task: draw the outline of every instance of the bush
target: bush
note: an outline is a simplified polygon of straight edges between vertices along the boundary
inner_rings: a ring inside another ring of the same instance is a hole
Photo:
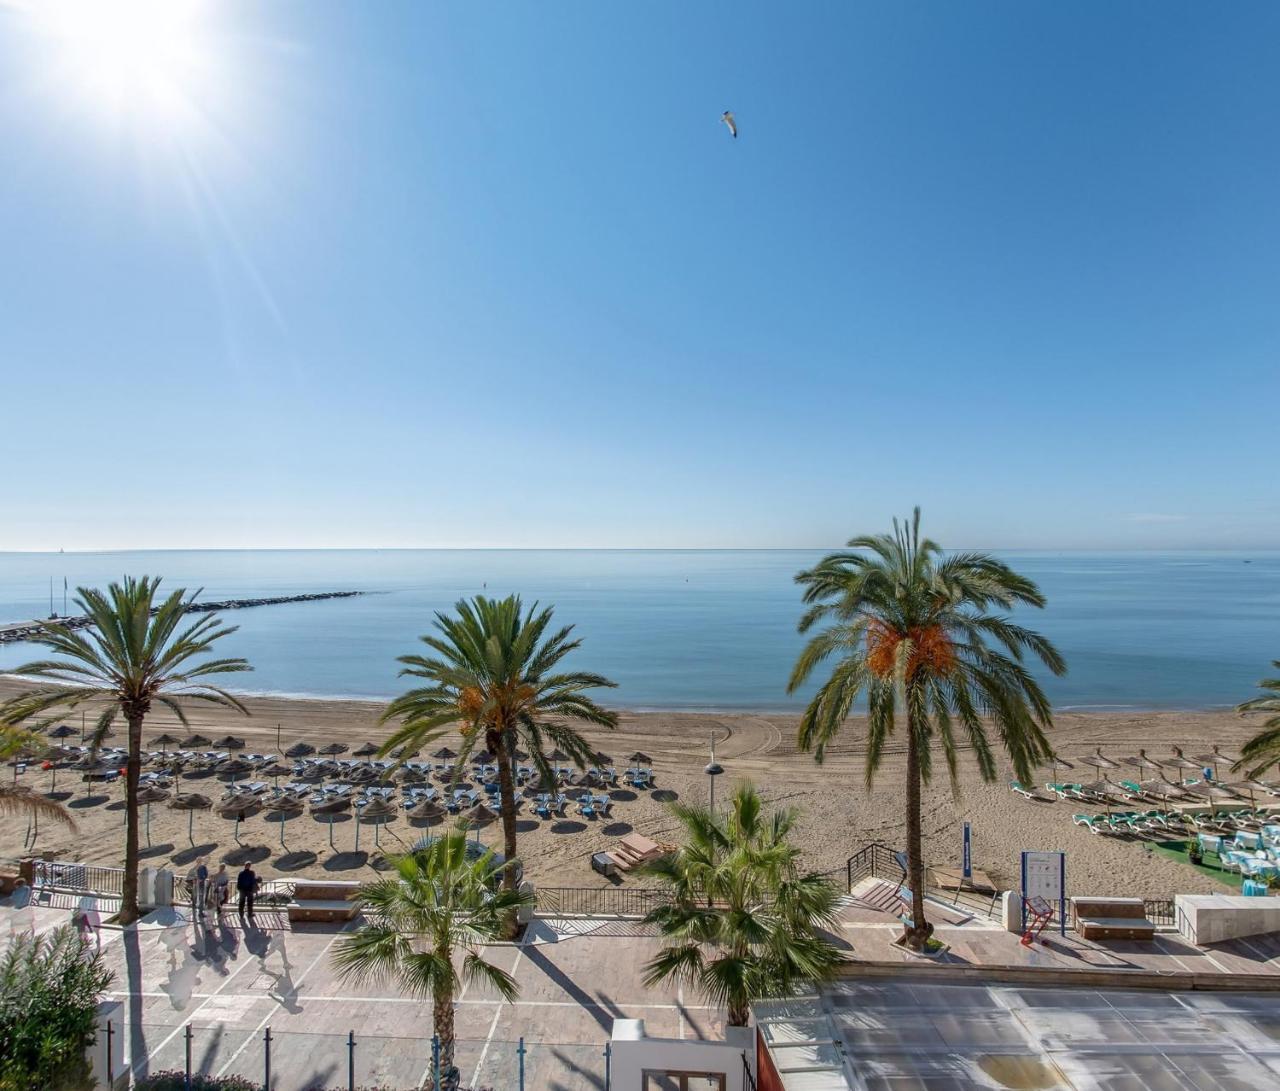
[[[192,1091],[262,1091],[262,1085],[240,1076],[216,1076],[193,1073],[190,1086]],[[186,1091],[186,1074],[179,1070],[163,1070],[149,1075],[135,1082],[135,1091]]]
[[[84,1053],[96,1036],[98,1002],[114,976],[103,964],[100,952],[91,950],[72,927],[62,927],[38,937],[29,932],[17,935],[0,960],[0,1091],[25,1091],[37,1087],[51,1091],[76,1091],[89,1085],[90,1068]]]

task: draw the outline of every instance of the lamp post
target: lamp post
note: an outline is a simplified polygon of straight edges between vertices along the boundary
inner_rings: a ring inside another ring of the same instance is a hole
[[[711,760],[704,768],[704,773],[710,778],[709,799],[709,810],[714,816],[715,801],[714,792],[715,778],[724,772],[724,768],[715,760],[715,737],[713,732],[711,736]]]

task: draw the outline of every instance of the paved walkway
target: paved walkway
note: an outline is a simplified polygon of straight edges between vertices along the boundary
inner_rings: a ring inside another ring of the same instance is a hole
[[[192,1071],[263,1079],[265,1031],[271,1030],[272,1091],[300,1091],[348,1086],[348,1032],[355,1033],[355,1084],[415,1088],[426,1078],[431,1062],[431,1004],[407,996],[392,982],[352,985],[338,979],[328,956],[340,934],[331,927],[290,927],[280,914],[260,913],[254,927],[242,927],[233,913],[208,928],[195,926],[171,912],[151,916],[134,929],[103,928],[103,950],[117,977],[110,998],[118,1001],[135,1072],[183,1068],[188,1047],[185,1028],[191,1026]],[[466,986],[460,994],[456,1013],[457,1061],[466,1087],[511,1091],[519,1086],[518,1039],[526,1039],[525,1072],[528,1091],[597,1091],[604,1086],[604,1049],[615,1017],[643,1018],[650,1035],[689,1038],[720,1037],[722,1021],[718,1011],[674,988],[646,988],[642,966],[661,946],[649,931],[629,922],[537,921],[520,944],[487,947],[485,958],[511,973],[521,985],[518,1002],[507,1005],[485,986]],[[0,905],[0,944],[14,928],[46,929],[68,921],[71,908],[28,907],[20,911]]]

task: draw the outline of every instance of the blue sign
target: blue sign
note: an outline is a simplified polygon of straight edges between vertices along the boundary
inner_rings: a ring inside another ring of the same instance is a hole
[[[971,834],[970,823],[966,820],[963,824],[963,842],[962,865],[962,874],[964,879],[968,880],[972,880],[971,849]]]

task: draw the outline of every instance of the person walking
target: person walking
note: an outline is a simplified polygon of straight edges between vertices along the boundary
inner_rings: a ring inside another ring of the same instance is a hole
[[[225,864],[220,864],[219,868],[212,881],[212,894],[211,899],[217,918],[221,919],[223,908],[229,898],[229,877]]]
[[[238,903],[238,915],[243,919],[247,913],[250,919],[254,919],[254,900],[259,884],[259,880],[250,863],[246,863],[244,868],[237,877]]]
[[[203,916],[205,912],[209,875],[209,871],[205,857],[200,857],[197,862],[196,877],[196,885],[194,893],[195,908],[198,915]]]

